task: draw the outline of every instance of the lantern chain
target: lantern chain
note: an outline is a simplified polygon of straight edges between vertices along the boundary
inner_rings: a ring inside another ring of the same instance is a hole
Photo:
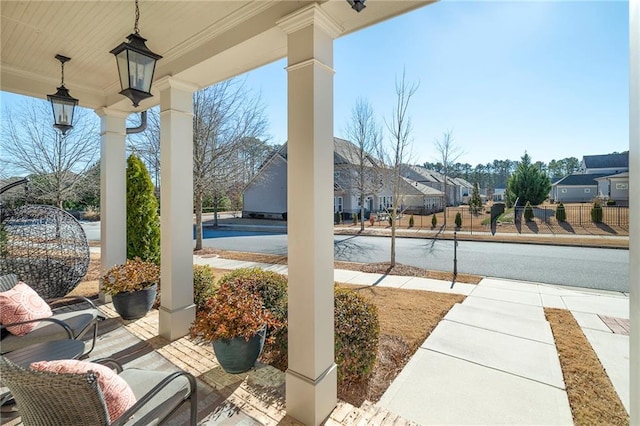
[[[61,61],[61,86],[64,86],[64,61]]]
[[[135,19],[134,30],[135,34],[139,35],[139,31],[138,24],[140,15],[139,10],[138,0],[135,0]]]

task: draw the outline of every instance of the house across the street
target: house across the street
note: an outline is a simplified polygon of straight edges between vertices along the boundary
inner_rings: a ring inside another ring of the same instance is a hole
[[[361,203],[364,202],[365,218],[371,213],[386,212],[393,204],[392,171],[388,168],[381,166],[378,161],[368,155],[363,158],[364,167],[360,167],[360,155],[358,147],[351,142],[338,138],[334,138],[334,200],[333,213],[340,212],[344,220],[361,211]],[[282,219],[287,219],[287,144],[284,144],[261,168],[253,179],[248,183],[243,192],[243,217]],[[444,202],[444,192],[417,181],[401,176],[399,209],[406,213],[422,213],[426,214],[442,210]],[[361,187],[364,188],[364,200],[361,200]],[[361,169],[365,184],[359,178]]]

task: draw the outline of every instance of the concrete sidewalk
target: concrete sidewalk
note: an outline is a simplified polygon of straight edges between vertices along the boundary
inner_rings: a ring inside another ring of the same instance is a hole
[[[601,361],[625,407],[629,411],[629,346],[628,325],[629,311],[628,294],[586,290],[542,284],[486,278],[478,285],[456,283],[452,289],[450,282],[414,277],[389,276],[345,270],[335,270],[334,281],[352,284],[383,286],[461,294],[467,296],[463,303],[454,306],[418,350],[390,386],[377,405],[418,424],[572,424],[572,418],[556,348],[550,328],[543,311],[544,307],[568,309],[572,312]],[[228,260],[215,257],[194,256],[194,263],[229,269],[255,266],[286,274],[287,266]]]

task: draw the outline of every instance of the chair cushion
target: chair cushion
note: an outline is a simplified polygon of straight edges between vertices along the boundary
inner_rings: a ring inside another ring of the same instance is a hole
[[[9,290],[13,288],[17,283],[18,282],[17,275],[13,274],[8,274],[4,275],[0,275],[0,292],[8,291]]]
[[[11,334],[4,338],[0,347],[0,353],[6,353],[33,344],[51,340],[68,339],[69,337],[64,328],[57,324],[45,320],[38,323],[37,327],[29,333],[23,336],[15,336]],[[64,322],[72,329],[74,338],[76,338],[89,330],[96,320],[99,313],[97,309],[91,308],[81,310],[60,312],[55,311],[51,318],[60,320]]]
[[[11,289],[4,292],[0,292],[0,322],[6,324],[51,317],[53,314],[49,306],[36,292],[23,282],[19,282]],[[15,335],[21,336],[26,334],[33,330],[39,323],[36,322],[15,326],[7,327],[8,331]]]
[[[115,421],[119,417],[136,402],[136,397],[126,381],[107,366],[86,361],[72,360],[59,360],[55,361],[44,361],[32,363],[30,367],[35,370],[42,371],[47,371],[57,373],[68,373],[83,374],[92,370],[97,375],[99,386],[105,401],[111,422]]]

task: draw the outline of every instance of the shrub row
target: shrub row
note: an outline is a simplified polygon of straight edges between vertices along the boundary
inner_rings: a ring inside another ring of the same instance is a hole
[[[380,329],[377,309],[374,304],[358,294],[350,290],[336,288],[335,295],[334,323],[335,327],[335,356],[338,367],[338,382],[367,380],[376,364]],[[241,268],[226,274],[215,283],[212,267],[194,264],[194,302],[198,309],[205,309],[208,300],[221,285],[240,287],[260,296],[264,307],[270,311],[274,317],[286,325],[271,336],[270,350],[278,351],[280,356],[286,357],[287,347],[287,276],[257,268]]]

